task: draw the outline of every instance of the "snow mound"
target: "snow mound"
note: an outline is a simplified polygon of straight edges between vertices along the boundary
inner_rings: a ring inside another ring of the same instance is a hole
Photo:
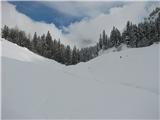
[[[88,62],[75,65],[67,66],[61,65],[53,60],[49,60],[32,53],[26,49],[4,40],[1,41],[2,47],[2,53],[1,57],[2,61],[2,119],[30,119],[28,118],[36,119],[64,119],[62,118],[71,119],[136,119],[158,119],[159,115],[158,107],[159,103],[159,92],[158,88],[159,78],[159,58],[159,44],[155,44],[149,47],[143,48],[128,49],[120,52],[104,53],[100,56]]]
[[[99,53],[99,57],[100,56],[104,54],[110,53],[111,51],[111,53],[116,52],[118,52],[124,50],[122,51],[130,49],[126,46],[128,45],[123,44],[121,45],[117,48],[116,47],[110,48],[106,50],[103,50],[99,51],[98,55]]]
[[[1,56],[4,57],[10,58],[22,61],[29,62],[38,61],[42,61],[46,59],[40,56],[35,54],[27,49],[28,48],[18,46],[17,44],[14,44],[2,38],[1,37],[0,44],[1,48],[2,46]]]

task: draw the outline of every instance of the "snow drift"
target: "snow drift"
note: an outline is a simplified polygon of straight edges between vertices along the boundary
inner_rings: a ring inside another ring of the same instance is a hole
[[[1,56],[2,64],[2,118],[7,119],[11,118],[18,119],[26,119],[35,118],[39,119],[64,118],[80,118],[93,119],[108,118],[106,119],[114,118],[125,119],[136,118],[143,119],[158,119],[158,100],[160,92],[158,88],[159,78],[159,44],[155,44],[149,47],[144,48],[128,49],[119,52],[105,53],[105,52],[100,56],[88,62],[70,66],[67,67],[56,62],[37,55],[24,48],[18,46],[5,40],[1,39],[2,52]]]

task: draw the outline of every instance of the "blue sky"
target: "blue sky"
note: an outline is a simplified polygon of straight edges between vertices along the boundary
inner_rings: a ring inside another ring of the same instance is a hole
[[[143,2],[145,1],[137,2],[116,2],[118,1],[112,2],[77,2],[73,1],[63,2],[55,2],[37,1],[39,2],[31,1],[24,2],[20,1],[8,2],[3,1],[2,4],[2,25],[8,25],[9,27],[13,27],[17,26],[19,29],[23,30],[28,34],[33,35],[35,31],[39,35],[41,35],[50,31],[51,35],[52,35],[53,39],[60,39],[63,44],[69,44],[72,48],[75,44],[78,48],[90,46],[96,44],[99,38],[100,32],[101,34],[104,29],[109,37],[109,35],[114,25],[116,27],[121,31],[123,31],[128,20],[135,24],[137,24],[142,21],[148,16],[150,12],[158,6],[160,6],[160,2]]]
[[[81,17],[74,16],[68,15],[67,15],[61,12],[56,10],[56,9],[48,7],[49,6],[42,4],[44,3],[33,1],[13,1],[9,3],[16,5],[16,9],[20,12],[28,16],[32,19],[36,21],[45,21],[47,23],[54,23],[59,29],[62,26],[68,26],[70,23],[81,20],[83,18]]]
[[[43,21],[47,23],[53,23],[57,26],[55,27],[61,28],[62,26],[66,26],[65,27],[71,24],[71,23],[78,22],[84,18],[88,18],[92,16],[88,15],[91,13],[86,14],[88,9],[85,8],[89,7],[93,7],[91,10],[95,8],[99,8],[96,10],[100,12],[101,13],[108,13],[110,8],[117,6],[122,6],[126,3],[120,2],[105,2],[106,5],[103,8],[104,4],[101,2],[97,2],[92,5],[92,3],[88,3],[87,2],[82,4],[78,2],[66,2],[68,3],[62,2],[50,2],[32,1],[10,1],[10,3],[16,6],[17,11],[18,11],[26,15],[32,19],[36,21]],[[59,9],[67,9],[66,6],[70,9],[67,10],[71,13],[70,15],[67,11],[62,11]],[[72,14],[74,11],[79,11],[75,14]],[[101,7],[96,7],[96,6],[100,6]],[[87,4],[87,6],[84,5],[86,4],[87,3]],[[95,9],[94,11],[96,11]],[[98,5],[95,5],[96,4]],[[57,8],[58,7],[60,8]]]

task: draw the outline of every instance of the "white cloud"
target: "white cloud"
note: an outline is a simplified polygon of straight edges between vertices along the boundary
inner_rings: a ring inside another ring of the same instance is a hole
[[[16,10],[15,6],[7,2],[5,2],[3,1],[1,6],[2,8],[2,26],[4,25],[8,25],[9,27],[13,27],[17,26],[19,29],[23,30],[28,34],[29,32],[32,36],[34,33],[35,32],[37,32],[38,35],[41,35],[45,33],[46,34],[48,30],[49,30],[53,38],[59,39],[60,38],[63,43],[66,44],[68,43],[66,39],[64,38],[60,29],[56,28],[56,26],[52,23],[53,24],[48,24],[44,22],[38,22],[34,21],[27,16],[21,13]]]
[[[127,2],[123,3],[125,2],[121,2],[119,1],[115,2],[107,1],[109,2],[101,1],[102,2],[96,1],[91,1],[93,2],[87,1],[69,1],[59,2],[55,2],[47,1],[49,2],[44,1],[40,2],[47,6],[54,9],[58,10],[58,11],[68,15],[79,17],[94,17],[102,13],[107,13],[110,8],[115,7],[122,5],[127,4]]]
[[[99,35],[102,31],[104,28],[108,35],[110,35],[110,32],[113,27],[114,26],[121,30],[123,29],[127,22],[129,20],[136,24],[143,20],[150,12],[156,6],[160,5],[160,2],[154,3],[156,2],[151,3],[145,2],[131,2],[131,4],[128,4],[122,7],[118,7],[114,8],[111,9],[109,14],[100,14],[96,17],[92,19],[85,19],[79,22],[71,24],[69,27],[63,29],[70,33],[64,36],[71,40],[77,45],[80,47],[84,47],[89,45],[93,45],[98,41]]]
[[[76,6],[74,7],[77,8],[77,9],[75,13],[69,11],[73,11],[69,6],[65,8],[66,7],[61,8],[62,10],[67,12],[71,14],[78,14],[77,11],[81,12],[82,11],[87,11],[85,10],[92,11],[94,7],[95,10],[92,12],[85,13],[88,14],[93,17],[86,18],[88,19],[85,18],[79,22],[73,23],[67,27],[62,28],[69,34],[62,34],[62,33],[61,29],[59,29],[52,23],[53,24],[49,24],[42,22],[38,22],[34,21],[25,15],[19,12],[15,9],[15,6],[10,4],[6,2],[2,2],[2,25],[6,24],[10,27],[14,27],[17,26],[21,29],[26,31],[28,33],[32,33],[32,35],[35,31],[40,35],[47,32],[49,30],[54,38],[60,38],[63,44],[70,44],[71,46],[75,45],[78,47],[85,47],[91,45],[93,45],[98,41],[99,35],[104,28],[109,36],[109,34],[113,26],[115,26],[121,30],[123,29],[129,19],[131,21],[134,23],[139,23],[143,18],[147,16],[152,9],[156,6],[160,6],[160,2],[129,2],[129,4],[126,4],[122,7],[114,7],[111,9],[109,14],[107,14],[99,10],[99,6],[102,6],[100,5],[95,5],[93,4],[87,7],[88,3],[82,5]],[[80,6],[86,6],[81,8]],[[96,13],[96,9],[97,7],[97,11]],[[62,4],[64,4],[63,1]]]

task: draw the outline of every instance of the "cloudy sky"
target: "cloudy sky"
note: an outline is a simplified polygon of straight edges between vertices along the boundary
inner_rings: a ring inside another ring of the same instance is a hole
[[[25,31],[28,35],[29,32],[32,35],[35,31],[40,35],[47,32],[49,30],[51,33],[53,38],[60,39],[64,44],[68,44],[72,46],[76,45],[78,47],[84,47],[96,44],[97,40],[98,42],[99,34],[103,31],[101,30],[106,30],[108,37],[110,34],[111,29],[115,26],[122,31],[128,20],[129,20],[136,24],[142,21],[156,6],[160,6],[160,2],[121,2],[117,1],[111,2],[100,2],[96,1],[92,2],[80,2],[72,1],[60,2],[32,1],[28,1],[24,2],[20,1],[5,2],[3,1],[1,6],[2,8],[2,25],[7,25],[10,27],[14,27],[16,26],[21,29]]]

